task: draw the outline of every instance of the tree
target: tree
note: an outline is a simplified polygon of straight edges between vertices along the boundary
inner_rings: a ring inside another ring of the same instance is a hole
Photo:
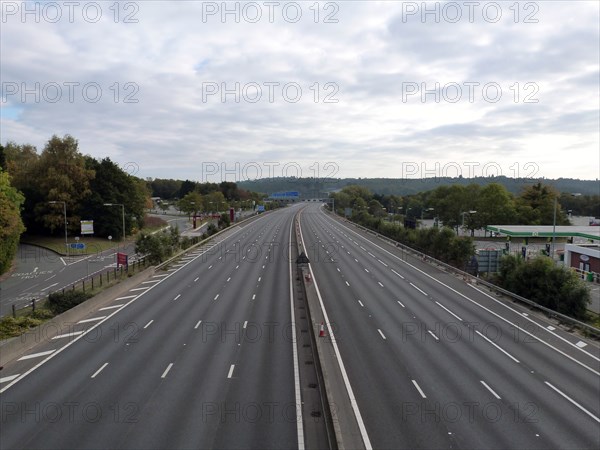
[[[508,255],[502,258],[498,280],[500,286],[516,294],[529,299],[539,304],[575,318],[581,319],[585,318],[587,305],[590,301],[590,291],[583,281],[572,271],[564,267],[556,267],[552,259],[544,256],[540,256],[529,261],[524,261],[518,256]]]
[[[63,139],[53,135],[46,145],[40,157],[37,167],[37,185],[44,199],[37,203],[34,208],[36,219],[45,228],[49,229],[51,233],[61,230],[64,225],[63,211],[53,205],[49,205],[48,201],[66,202],[68,218],[68,227],[72,233],[76,233],[79,228],[81,218],[78,214],[82,203],[91,193],[90,182],[94,177],[94,171],[86,168],[85,158],[78,152],[78,142],[71,135],[65,135]]]
[[[172,255],[179,245],[179,233],[177,229],[171,227],[169,231],[165,230],[159,233],[151,234],[140,233],[136,238],[135,249],[136,253],[146,255],[151,264],[158,264],[162,262],[167,258]]]
[[[467,206],[467,192],[465,187],[460,185],[455,185],[451,186],[440,186],[431,193],[430,198],[430,204],[435,210],[437,215],[444,225],[455,229],[458,235],[458,227],[462,224],[462,212],[468,211]]]
[[[552,225],[554,221],[554,213],[555,199],[558,200],[559,193],[550,186],[538,182],[525,188],[517,199],[517,204],[519,215],[520,223],[524,224],[539,225]],[[560,225],[569,223],[563,211],[561,211],[560,204],[556,201],[556,223]]]
[[[0,170],[6,171],[7,169],[7,165],[5,152],[4,148],[0,143]]]
[[[475,208],[477,212],[472,219],[476,229],[484,228],[489,225],[513,224],[516,219],[516,212],[514,198],[503,186],[497,183],[491,183],[481,189],[476,199]]]
[[[18,145],[11,141],[4,148],[7,170],[11,178],[11,184],[24,195],[25,199],[23,206],[22,219],[28,231],[33,232],[39,231],[44,228],[36,221],[36,215],[34,209],[37,204],[45,199],[45,196],[37,183],[38,173],[39,156],[35,147],[27,144],[23,145]]]
[[[199,193],[195,192],[188,192],[183,198],[179,200],[178,205],[179,210],[189,215],[194,214],[199,211],[202,211],[203,207],[203,198]]]
[[[24,196],[11,186],[9,174],[0,168],[0,274],[6,272],[10,267],[17,250],[21,233],[25,230],[20,213],[21,206],[24,201]]]
[[[196,188],[197,183],[189,180],[186,180],[181,183],[181,186],[177,195],[179,199],[183,198],[187,193],[193,192]]]
[[[228,205],[224,196],[220,191],[216,192],[212,192],[202,197],[203,201],[203,206],[205,211],[217,212],[228,209]]]

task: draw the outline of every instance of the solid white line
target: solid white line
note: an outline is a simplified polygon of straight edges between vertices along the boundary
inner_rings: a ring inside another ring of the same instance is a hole
[[[600,372],[599,372],[574,358],[528,331],[511,322],[507,319],[485,307],[486,306],[481,305],[468,297],[456,291],[455,292],[476,305],[502,320],[531,337],[569,359],[579,365],[590,371],[600,377]],[[531,322],[574,347],[596,360],[600,362],[600,359],[586,351],[579,348],[561,336],[536,323],[536,322],[528,318],[525,318]],[[491,296],[469,284],[473,289],[488,297],[500,305],[512,311],[516,312],[516,311],[500,302]]]
[[[347,282],[349,281],[345,281],[346,284],[349,288],[350,284]]]
[[[214,298],[214,300],[217,300],[219,296],[219,294],[217,294]]]
[[[398,300],[397,303],[400,304],[401,307],[405,308],[405,305],[401,302]]]
[[[181,296],[181,294],[179,294],[172,300],[174,301],[180,298]]]
[[[457,315],[441,304],[437,301],[436,300],[436,304],[437,304],[446,311],[453,316],[459,320],[462,321],[462,319]]]
[[[230,367],[227,378],[229,379],[233,377],[232,376],[234,369],[235,365],[233,363]]]
[[[155,320],[151,320],[142,328],[144,329],[148,328],[153,322]]]
[[[81,320],[76,323],[78,324],[87,323],[96,321],[104,319],[107,316],[98,316],[100,317],[96,317],[88,319]]]
[[[199,320],[196,324],[194,328],[194,329],[198,329],[202,322],[202,320]]]
[[[382,329],[378,329],[378,331],[381,336],[385,341],[386,339],[386,338],[384,334],[381,330]]]
[[[95,378],[108,364],[108,362],[105,362],[92,376],[91,374],[91,378]]]
[[[161,378],[165,378],[166,377],[168,373],[171,369],[173,365],[173,363],[170,363],[165,370],[161,376]]]
[[[415,379],[411,380],[413,384],[418,391],[422,398],[427,398],[426,396],[416,381],[417,380],[413,380]]]
[[[391,271],[402,279],[404,279],[404,277],[393,269],[391,269]]]
[[[476,331],[477,335],[478,334],[491,344],[508,356],[517,363],[519,363],[519,360],[518,360],[503,349],[484,335],[477,330]]]
[[[123,306],[123,304],[116,304],[118,305],[114,305],[105,307],[99,309],[99,311],[101,311],[113,309],[119,308]]]
[[[6,391],[19,382],[64,351],[71,346],[108,320],[123,310],[119,309],[111,313],[106,318],[92,326],[84,332],[58,349],[58,350],[28,370],[9,382],[7,386],[0,388],[0,394]],[[128,306],[159,285],[153,285],[147,290],[131,299],[124,307]],[[221,242],[225,241],[241,230],[238,226],[236,230],[227,235]],[[263,218],[258,218],[257,221],[264,220]],[[169,277],[174,274],[168,274]],[[64,267],[61,271],[65,269]]]
[[[56,350],[54,349],[52,350],[47,351],[31,354],[27,355],[20,358],[16,361],[19,361],[31,359],[48,355],[54,352]]]
[[[63,265],[67,266],[67,264],[62,257],[58,258],[60,259],[63,264]]]
[[[364,308],[364,305],[359,299],[358,302],[362,308],[363,306]]]
[[[159,283],[163,280],[148,280],[141,283],[142,284],[146,284]]]
[[[573,362],[583,367],[596,375],[600,376],[600,372],[579,361],[528,331],[519,326],[497,313],[484,306],[467,296],[406,261],[394,254],[367,239],[355,231],[343,225],[340,225],[348,230],[362,239],[367,241],[381,250],[420,273],[458,295],[503,321],[507,323],[543,344],[569,359]],[[584,350],[579,348],[561,336],[546,328],[538,324],[530,318],[524,318],[569,344],[596,360],[600,362],[600,358]],[[471,284],[469,284],[470,287],[485,296],[489,298],[499,305],[515,313],[521,315],[516,310],[477,288]],[[324,215],[329,220],[334,220]]]
[[[197,282],[199,279],[199,277],[196,277],[194,280],[194,282]]]
[[[149,288],[147,287],[140,287],[142,288],[138,288],[130,289],[131,292],[146,290]]]
[[[58,283],[59,282],[55,283],[46,287],[46,288],[41,289],[41,291],[44,291],[51,288],[52,287],[58,284]]]
[[[83,333],[83,331],[77,331],[75,332],[70,333],[54,336],[52,339],[70,338],[71,337],[79,335]]]
[[[496,399],[500,400],[501,398],[485,381],[481,380],[480,381],[483,385],[485,387],[493,394]]]
[[[243,325],[243,329],[246,329],[247,327],[248,321],[245,321]]]
[[[350,232],[362,239],[367,241],[392,257],[403,263],[442,286],[501,320],[509,324],[515,328],[567,358],[577,364],[600,377],[600,372],[592,368],[543,340],[534,334],[526,330],[504,317],[465,295],[429,274],[380,246],[372,242],[355,231],[343,225],[340,225]],[[530,318],[524,318],[565,342],[596,360],[600,362],[599,358],[583,349],[578,348],[575,345],[556,333],[538,324]],[[482,291],[469,283],[470,287],[493,301],[500,306],[510,311],[520,315],[519,312],[490,295]],[[334,220],[324,215],[328,220],[332,221]]]
[[[436,341],[439,341],[439,339],[432,331],[428,330],[428,333],[436,339]]]
[[[133,298],[138,296],[138,294],[134,295],[133,295],[121,297],[116,298],[115,301],[120,300],[124,300]]]
[[[426,296],[428,296],[428,294],[415,285],[411,282],[409,284],[414,288]]]
[[[170,276],[167,274],[159,274],[157,275],[153,275],[153,278],[157,278]]]
[[[577,407],[584,412],[589,416],[595,420],[595,421],[600,423],[600,418],[596,416],[581,405],[561,391],[548,382],[546,380],[545,383],[547,385]]]
[[[21,375],[19,374],[15,374],[13,375],[12,375],[0,378],[0,384],[2,383],[11,381],[19,377]]]
[[[372,449],[372,447],[365,425],[352,388],[336,341],[334,333],[330,326],[330,322],[328,316],[319,288],[312,269],[312,265],[309,263],[308,267],[312,277],[314,286],[317,294],[324,317],[330,331],[331,340],[344,382],[352,407],[364,444],[367,449]],[[303,248],[306,248],[301,227],[299,227],[300,235]],[[292,331],[293,333],[296,327],[292,327]]]

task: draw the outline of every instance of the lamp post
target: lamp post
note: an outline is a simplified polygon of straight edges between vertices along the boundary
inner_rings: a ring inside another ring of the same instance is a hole
[[[104,203],[104,206],[121,206],[122,210],[122,224],[123,240],[125,239],[126,235],[125,225],[124,206],[123,204],[109,203]]]
[[[66,202],[64,201],[50,201],[47,203],[52,204],[56,204],[61,203],[63,204],[64,214],[64,219],[65,239],[66,255],[69,256],[68,238],[67,231],[67,219],[66,206]]]
[[[554,261],[555,248],[555,244],[556,220],[557,200],[557,196],[554,197],[553,210],[553,229],[552,236],[551,257]]]

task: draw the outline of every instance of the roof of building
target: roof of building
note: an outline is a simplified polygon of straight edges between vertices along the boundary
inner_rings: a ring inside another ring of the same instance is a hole
[[[548,226],[526,225],[490,225],[486,227],[487,230],[497,232],[512,237],[547,237],[551,238],[552,236],[559,237],[581,237],[587,239],[600,240],[600,227],[596,226],[559,226],[553,227],[552,225]]]

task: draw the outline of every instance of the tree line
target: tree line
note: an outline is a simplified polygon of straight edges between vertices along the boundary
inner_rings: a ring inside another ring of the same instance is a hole
[[[111,235],[118,239],[122,237],[123,231],[121,207],[104,205],[110,203],[124,206],[125,216],[125,233],[143,227],[145,209],[150,206],[150,193],[144,180],[127,173],[109,158],[99,159],[80,153],[78,141],[68,134],[61,138],[55,135],[46,144],[39,154],[34,146],[28,144],[20,145],[9,141],[4,149],[7,171],[11,178],[13,184],[24,196],[22,211],[22,219],[28,233],[38,235],[60,235],[64,233],[65,221],[64,213],[66,208],[67,230],[69,235],[79,235],[81,230],[80,225],[82,220],[94,220],[94,235],[106,237]]]
[[[554,211],[556,207],[556,225],[569,225],[568,213],[573,209],[566,209],[562,205],[567,200],[579,198],[569,195],[560,195],[553,187],[538,182],[527,186],[517,195],[512,194],[501,184],[493,183],[483,186],[477,184],[440,186],[433,190],[403,197],[392,195],[374,194],[368,205],[356,200],[352,201],[342,192],[335,195],[340,206],[354,208],[368,207],[371,214],[378,216],[391,215],[409,219],[413,222],[423,219],[435,219],[458,232],[461,227],[470,230],[484,229],[489,225],[505,225],[509,224],[528,225],[552,225],[554,221]]]
[[[446,227],[412,228],[396,222],[397,217],[389,215],[374,194],[365,187],[353,185],[344,188],[331,196],[334,200],[335,209],[338,214],[346,215],[347,208],[351,208],[350,219],[355,222],[380,233],[385,236],[454,266],[462,270],[466,270],[467,264],[475,253],[475,247],[473,241],[470,237],[458,237],[453,231]],[[401,198],[394,196],[386,200],[401,203]]]

